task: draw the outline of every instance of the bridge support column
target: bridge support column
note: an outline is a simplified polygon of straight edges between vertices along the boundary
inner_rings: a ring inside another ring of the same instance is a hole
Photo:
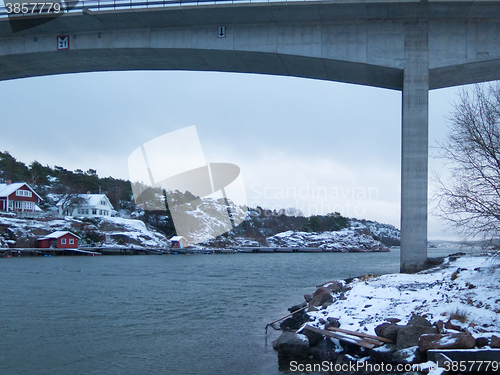
[[[405,25],[405,55],[406,65],[404,71],[404,77],[402,99],[402,142],[401,227],[401,253],[400,268],[401,272],[410,273],[422,270],[425,266],[427,258],[427,211],[428,179],[428,103],[429,79],[428,28],[428,24],[424,22],[413,22]]]

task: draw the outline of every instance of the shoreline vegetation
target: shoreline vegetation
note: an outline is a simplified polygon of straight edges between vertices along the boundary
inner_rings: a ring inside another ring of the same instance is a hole
[[[290,314],[269,324],[266,328],[266,338],[269,326],[282,333],[272,344],[277,353],[280,369],[286,372],[320,374],[348,374],[361,373],[369,374],[394,373],[441,375],[458,372],[450,368],[454,361],[476,361],[472,369],[477,374],[498,373],[500,356],[500,252],[471,254],[459,253],[440,259],[434,258],[434,267],[415,274],[368,275],[350,279],[331,281],[317,287],[315,293],[304,295],[304,302],[289,308]],[[495,368],[477,368],[479,360],[496,362]]]

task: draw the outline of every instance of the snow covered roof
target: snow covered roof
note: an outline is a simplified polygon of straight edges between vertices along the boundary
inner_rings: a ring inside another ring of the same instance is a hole
[[[169,240],[174,241],[180,241],[182,240],[187,241],[183,236],[174,236]]]
[[[70,234],[75,237],[80,238],[80,237],[68,231],[56,231],[42,238],[40,238],[41,240],[46,239],[57,239],[67,234]]]
[[[101,206],[100,202],[104,199],[111,208],[112,209],[114,208],[113,207],[111,203],[105,194],[78,194],[78,196],[86,200],[87,201],[86,205],[92,207]],[[62,198],[57,204],[56,206],[62,206],[64,202],[64,198]]]
[[[19,189],[24,186],[26,186],[40,199],[42,199],[28,184],[23,182],[18,182],[20,183],[12,183],[10,184],[0,183],[0,197],[7,197]]]

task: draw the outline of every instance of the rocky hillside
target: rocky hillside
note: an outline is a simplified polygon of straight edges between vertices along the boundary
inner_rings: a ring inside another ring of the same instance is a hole
[[[387,247],[379,241],[376,240],[371,236],[358,230],[353,230],[343,229],[345,230],[319,233],[297,232],[289,231],[277,234],[267,239],[269,246],[276,247],[315,247],[334,252],[379,252],[390,251]]]
[[[388,224],[384,224],[373,221],[367,220],[350,219],[350,227],[354,229],[356,228],[363,229],[367,229],[370,235],[375,239],[380,241],[387,246],[399,246],[401,241],[400,232],[395,226]]]
[[[69,217],[55,220],[43,219],[29,220],[12,217],[0,216],[0,248],[31,248],[36,247],[37,239],[58,230],[70,231],[81,237],[82,246],[92,246],[96,245],[103,246],[126,247],[165,248],[168,243],[166,236],[139,220],[109,217],[81,220]]]
[[[116,242],[124,245],[151,246],[164,243],[179,230],[192,242],[197,243],[225,231],[227,227],[227,206],[224,201],[196,197],[188,192],[165,192],[159,188],[151,188],[138,184],[131,185],[129,181],[98,177],[96,170],[89,169],[85,172],[81,170],[70,171],[58,166],[44,166],[35,161],[29,165],[19,162],[7,152],[0,152],[0,181],[26,181],[44,198],[40,206],[46,216],[35,220],[25,221],[4,215],[5,220],[12,219],[9,223],[0,221],[0,246],[11,246],[24,247],[33,245],[38,237],[52,230],[69,229],[82,236],[87,244],[99,242],[98,237],[106,234]],[[306,247],[320,247],[337,251],[381,251],[382,247],[378,241],[387,246],[400,245],[400,232],[393,226],[372,221],[343,217],[339,212],[305,217],[297,210],[271,210],[260,207],[252,208],[239,207],[229,203],[234,222],[241,223],[229,232],[201,244],[205,246],[216,247],[241,246],[284,246],[288,243]],[[124,224],[123,219],[109,219],[107,224],[100,219],[84,220],[54,220],[49,216],[56,215],[56,204],[62,196],[86,193],[105,193],[113,205],[118,216],[138,218],[132,227]],[[165,204],[167,197],[170,202],[184,202],[181,214],[174,206],[171,213]],[[135,201],[132,191],[141,191],[140,195]],[[182,220],[176,220],[175,227],[172,217],[179,214]],[[140,221],[144,227],[139,230]]]
[[[346,251],[357,248],[361,251],[368,248],[372,251],[386,251],[373,249],[378,248],[383,249],[390,246],[396,246],[400,244],[400,231],[392,225],[380,223],[373,221],[344,217],[337,213],[321,216],[314,216],[307,218],[300,216],[288,216],[283,213],[257,208],[249,208],[247,218],[237,227],[224,236],[220,236],[214,241],[204,242],[205,245],[224,244],[239,246],[270,246],[283,247],[288,246],[311,247],[320,247],[333,250],[342,248]],[[240,244],[247,241],[245,245]]]

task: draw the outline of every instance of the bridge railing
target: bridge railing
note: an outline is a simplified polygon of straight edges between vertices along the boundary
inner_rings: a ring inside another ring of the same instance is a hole
[[[0,18],[9,17],[36,17],[69,13],[79,13],[87,11],[95,11],[118,10],[140,8],[150,8],[167,7],[189,5],[210,5],[221,4],[244,3],[292,2],[313,1],[315,0],[143,0],[139,1],[129,0],[98,0],[66,1],[62,2],[59,0],[4,0],[4,5],[0,4]]]

